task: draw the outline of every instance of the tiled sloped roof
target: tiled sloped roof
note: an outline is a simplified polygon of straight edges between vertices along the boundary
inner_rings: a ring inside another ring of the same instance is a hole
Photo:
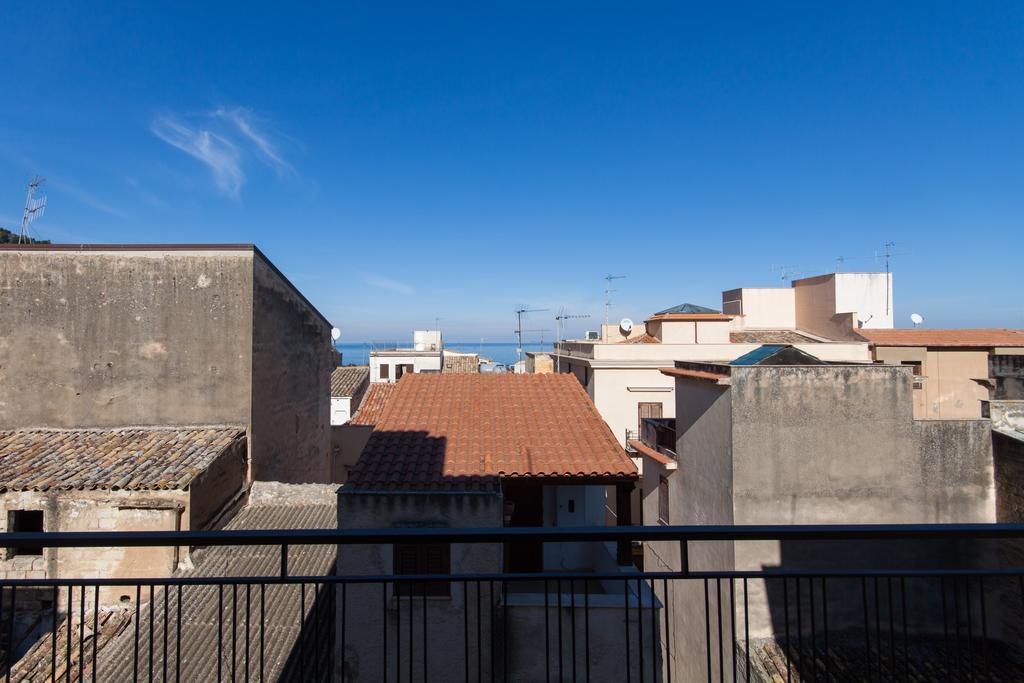
[[[302,591],[299,585],[268,585],[262,589],[256,585],[247,593],[246,587],[224,587],[220,616],[217,585],[192,585],[181,588],[180,680],[203,683],[218,680],[218,639],[221,643],[220,664],[224,675],[236,669],[240,676],[247,664],[254,671],[262,660],[267,681],[298,681],[303,670],[308,678],[315,667],[315,659],[321,656],[320,671],[326,670],[325,656],[312,637],[313,629],[326,634],[334,616],[328,607],[329,587],[305,585],[304,628],[298,618]],[[138,618],[142,627],[136,655],[134,628],[126,629],[99,653],[99,680],[132,680],[136,660],[144,673],[149,667],[151,642],[154,672],[163,671],[165,657],[172,673],[179,660],[177,648],[178,589],[172,587],[166,602],[158,587],[153,603],[142,608]],[[193,552],[194,569],[175,574],[184,577],[251,577],[272,576],[280,571],[280,548],[265,546],[221,546]],[[336,529],[337,507],[331,504],[316,504],[301,500],[293,503],[246,506],[225,527],[231,529]],[[289,546],[289,571],[292,575],[323,576],[333,573],[337,546],[328,545],[308,546]],[[307,630],[305,646],[299,646],[300,631]],[[168,624],[168,639],[164,633],[164,624]],[[143,600],[149,599],[144,589]]]
[[[358,391],[364,383],[368,382],[369,374],[369,366],[346,366],[337,368],[332,372],[331,381],[331,397],[353,397]]]
[[[657,312],[653,315],[680,314],[721,314],[720,310],[715,309],[690,303],[683,303]]]
[[[657,344],[662,342],[656,337],[644,332],[644,334],[626,339],[623,343],[630,344]]]
[[[818,340],[794,330],[781,329],[777,330],[766,330],[747,330],[730,332],[730,342],[735,343],[782,344],[795,344],[818,343]]]
[[[407,375],[398,383],[348,481],[355,490],[396,490],[489,491],[497,489],[499,477],[582,477],[604,479],[636,478],[637,471],[574,376],[566,374],[430,375]]]
[[[183,490],[225,450],[237,440],[245,438],[245,431],[239,427],[193,427],[159,428],[141,428],[52,430],[34,429],[0,431],[0,491],[93,490]]]
[[[858,329],[856,333],[876,345],[885,346],[975,347],[993,347],[1024,346],[1024,330],[1004,329],[1000,328],[980,329]]]
[[[373,383],[369,388],[357,412],[349,422],[354,425],[372,425],[376,424],[398,385],[394,383]]]

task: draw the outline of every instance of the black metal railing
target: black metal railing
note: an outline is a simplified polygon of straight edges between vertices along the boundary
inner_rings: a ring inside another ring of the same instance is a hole
[[[42,548],[48,568],[66,567],[81,548],[105,548],[127,558],[134,548],[191,547],[196,567],[162,577],[64,576],[0,579],[0,645],[4,680],[383,680],[387,681],[580,680],[675,681],[788,680],[1012,680],[1018,677],[1024,626],[1024,525],[884,525],[880,526],[726,526],[551,529],[399,529],[3,534],[0,544],[24,553]],[[569,569],[504,572],[505,552],[526,542],[544,543],[544,557]],[[644,542],[644,570],[614,567],[614,545],[623,540]],[[430,548],[399,566],[391,557],[394,546]],[[205,554],[218,548],[231,551],[231,572]],[[251,555],[253,566],[274,568],[253,576],[243,571]],[[309,548],[330,550],[327,564]],[[447,551],[447,564],[430,564]]]

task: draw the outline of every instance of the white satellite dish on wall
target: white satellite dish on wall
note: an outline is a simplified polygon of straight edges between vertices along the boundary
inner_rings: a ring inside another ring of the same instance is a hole
[[[916,328],[918,326],[923,322],[923,317],[917,313],[912,313],[910,317],[912,322]]]
[[[331,331],[331,336],[334,341],[338,341],[341,336],[341,332],[339,328],[333,327]]]
[[[628,318],[623,318],[620,322],[620,328],[624,333],[628,333],[632,331],[633,327],[633,321]]]

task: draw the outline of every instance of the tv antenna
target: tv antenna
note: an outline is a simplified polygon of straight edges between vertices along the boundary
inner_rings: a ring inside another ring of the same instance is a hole
[[[783,281],[791,280],[793,276],[802,274],[798,270],[798,266],[789,265],[787,266],[772,266],[770,271],[780,273],[780,279]]]
[[[517,318],[517,328],[516,332],[517,340],[517,361],[521,361],[523,352],[522,345],[522,336],[523,332],[522,325],[522,318],[524,314],[528,314],[534,312],[542,312],[550,310],[546,308],[534,308],[532,309],[527,306],[523,306],[515,311]]]
[[[27,244],[31,242],[29,235],[29,225],[35,220],[39,218],[43,215],[46,205],[46,196],[34,197],[35,192],[42,186],[46,180],[36,175],[29,183],[20,229],[18,241],[19,245],[23,243]]]
[[[885,263],[886,283],[886,315],[890,314],[891,306],[891,269],[890,264],[892,257],[904,254],[891,251],[897,244],[893,241],[888,241],[883,244],[884,251],[880,255],[876,250],[876,262],[878,258],[884,258]]]
[[[564,321],[574,319],[586,319],[591,317],[590,314],[567,314],[564,306],[559,309],[558,315],[555,316],[557,330],[556,337],[556,341],[558,348],[556,355],[556,373],[560,372],[561,343],[563,335]]]
[[[608,274],[603,278],[606,282],[604,293],[604,309],[605,313],[604,320],[605,324],[609,324],[609,313],[611,305],[611,294],[619,290],[612,288],[612,281],[620,279],[625,279],[626,275],[616,275]]]

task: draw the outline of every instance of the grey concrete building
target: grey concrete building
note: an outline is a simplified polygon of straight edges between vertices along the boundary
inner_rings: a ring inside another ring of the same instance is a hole
[[[240,424],[246,427],[251,479],[291,482],[328,482],[331,477],[329,420],[331,371],[334,365],[329,323],[254,245],[6,245],[0,248],[0,429],[106,427],[156,425]]]
[[[790,346],[767,346],[727,364],[680,362],[664,370],[676,383],[675,448],[652,444],[644,454],[642,494],[646,524],[736,524],[966,523],[995,521],[995,493],[989,420],[914,420],[913,368],[901,365],[829,364]],[[973,561],[989,549],[930,545],[848,544],[845,552],[821,543],[742,542],[690,544],[690,569],[831,568],[913,566],[925,564],[952,567]],[[682,680],[706,680],[705,634],[685,625],[703,622],[705,596],[697,582],[682,582],[670,606],[675,637],[671,651],[673,677]],[[751,640],[770,638],[783,629],[784,615],[796,614],[792,594],[783,599],[779,584],[751,580],[749,586],[749,622],[735,625],[741,635],[748,627]],[[860,624],[859,600],[844,595],[838,585],[830,595],[828,619],[834,634]],[[678,545],[649,543],[645,547],[645,569],[651,571],[680,569]],[[907,598],[912,605],[937,600],[934,590],[930,595],[911,593]],[[721,584],[721,605],[744,599]],[[942,629],[940,622],[911,624],[911,629]],[[732,632],[728,611],[723,633]],[[812,621],[804,606],[804,629]]]

